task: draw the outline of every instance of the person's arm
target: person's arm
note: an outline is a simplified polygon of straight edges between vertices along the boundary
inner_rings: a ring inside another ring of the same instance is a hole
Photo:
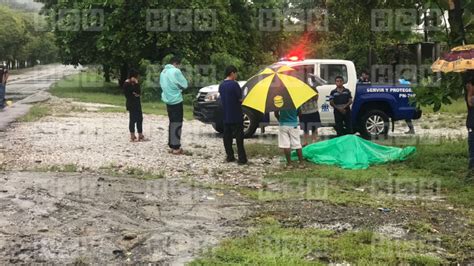
[[[312,98],[316,101],[320,100],[319,99],[319,92],[317,95]]]
[[[235,90],[235,94],[236,100],[237,98],[240,102],[241,104],[243,101],[243,95],[242,90],[239,84],[236,82]]]
[[[4,74],[4,79],[5,77],[4,82],[4,84],[5,86],[8,80],[9,76],[8,70],[6,70]]]
[[[352,105],[353,101],[352,97],[350,98],[349,99],[349,100],[347,104],[345,105],[343,109],[351,108],[349,107]]]
[[[131,99],[133,96],[133,92],[130,87],[130,83],[129,82],[125,82],[123,86],[124,96],[125,94],[126,99]]]
[[[466,84],[467,93],[468,105],[470,108],[474,107],[473,96],[474,98],[474,85],[470,82]]]
[[[329,101],[330,105],[334,108],[336,108],[334,101],[334,91],[332,91],[330,92]]]
[[[140,85],[139,84],[135,84],[133,92],[133,95],[136,97],[140,97],[141,95]]]
[[[350,91],[349,92],[349,100],[348,102],[343,109],[351,108],[349,107],[352,105],[353,101],[352,95]]]
[[[181,90],[187,89],[188,87],[188,82],[182,73],[181,70],[177,69],[175,73],[175,83],[179,86]]]

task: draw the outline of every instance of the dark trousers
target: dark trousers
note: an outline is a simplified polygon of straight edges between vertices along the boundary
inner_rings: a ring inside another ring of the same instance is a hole
[[[181,136],[183,120],[183,105],[184,104],[180,103],[179,104],[171,105],[167,105],[167,111],[169,119],[169,139],[168,144],[171,149],[180,149],[181,147]]]
[[[233,147],[232,146],[233,138],[237,139],[236,140],[238,152],[238,158],[239,162],[245,163],[247,162],[247,158],[244,146],[244,138],[243,125],[240,123],[236,124],[224,124],[224,135],[223,139],[224,141],[224,145],[228,161],[232,161],[235,160]]]
[[[474,170],[474,129],[468,129],[468,136],[469,162],[469,168],[470,170]]]
[[[348,134],[353,134],[352,125],[351,110],[347,110],[345,114],[340,113],[340,112],[336,110],[334,111],[335,123],[335,128],[338,136],[342,136]]]
[[[5,85],[4,85],[0,83],[0,109],[4,107],[5,103],[5,99],[6,89]]]
[[[141,109],[137,110],[130,110],[129,112],[130,116],[129,123],[129,127],[130,133],[135,133],[135,126],[136,124],[137,131],[140,135],[143,131],[143,126],[142,128],[143,120],[143,114]]]

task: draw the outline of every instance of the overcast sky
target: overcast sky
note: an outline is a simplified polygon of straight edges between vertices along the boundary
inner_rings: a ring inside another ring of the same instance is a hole
[[[0,5],[4,5],[11,6],[15,4],[19,4],[24,7],[31,10],[38,10],[41,8],[42,4],[34,2],[33,0],[0,0]],[[14,5],[17,6],[19,5]]]

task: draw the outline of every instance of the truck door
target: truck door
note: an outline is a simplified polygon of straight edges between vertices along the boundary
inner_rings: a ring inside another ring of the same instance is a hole
[[[316,65],[316,75],[323,79],[327,81],[327,85],[318,86],[318,88],[320,95],[318,102],[320,111],[321,122],[323,126],[330,126],[334,125],[334,118],[333,109],[329,103],[329,96],[331,91],[336,88],[335,81],[336,76],[342,76],[345,82],[344,86],[349,89],[348,84],[348,73],[347,66],[344,64],[339,63],[339,64],[320,63]]]

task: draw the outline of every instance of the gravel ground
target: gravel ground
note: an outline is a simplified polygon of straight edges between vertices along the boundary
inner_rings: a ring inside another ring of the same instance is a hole
[[[15,123],[5,132],[0,132],[3,141],[0,145],[0,158],[7,170],[45,170],[52,167],[59,168],[73,165],[76,171],[97,170],[107,170],[136,173],[136,169],[169,178],[188,178],[209,183],[221,183],[260,188],[264,174],[279,168],[280,154],[275,154],[274,158],[250,158],[251,164],[243,167],[233,163],[224,163],[225,154],[221,137],[211,127],[195,120],[184,122],[182,140],[186,155],[176,156],[168,154],[167,139],[168,118],[164,116],[144,115],[144,133],[151,141],[130,144],[128,130],[128,115],[124,113],[106,113],[96,112],[98,109],[111,106],[70,102],[54,97],[49,103],[56,109],[69,105],[75,106],[80,112],[63,113],[43,118],[36,122],[28,123]],[[466,136],[462,123],[462,117],[453,117],[450,125],[457,125],[457,128],[438,128],[436,115],[431,115],[428,122],[423,120],[415,122],[417,137],[446,137],[457,138]],[[245,142],[277,145],[277,127],[268,127],[265,134],[257,133],[256,137]],[[411,141],[416,142],[416,138],[404,138],[405,125],[403,121],[397,123],[395,132],[391,133],[392,143],[399,141],[409,145]],[[320,132],[321,138],[328,138],[334,135],[333,128],[321,128]],[[430,121],[431,128],[420,127]]]
[[[191,177],[198,180],[212,183],[217,182],[233,185],[238,184],[251,187],[259,187],[260,182],[267,170],[279,166],[279,156],[272,159],[250,158],[250,166],[239,166],[235,163],[224,163],[225,154],[221,137],[210,126],[206,126],[198,121],[185,121],[183,128],[182,143],[187,155],[177,156],[168,154],[167,139],[167,132],[168,124],[167,117],[144,115],[144,134],[151,140],[146,142],[134,143],[129,142],[128,125],[128,115],[124,113],[110,113],[82,112],[56,116],[45,117],[36,122],[26,123],[16,123],[6,132],[0,133],[3,141],[0,147],[4,154],[9,154],[3,159],[6,169],[16,171],[34,170],[75,165],[78,171],[89,170],[115,170],[123,172],[133,172],[137,169],[171,178],[184,178]]]

